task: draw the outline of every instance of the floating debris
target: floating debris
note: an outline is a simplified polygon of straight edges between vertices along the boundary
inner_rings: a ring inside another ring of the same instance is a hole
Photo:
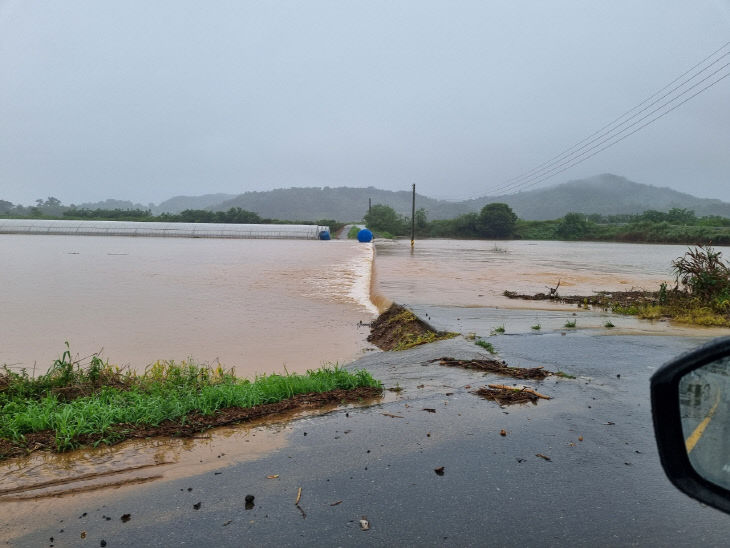
[[[521,404],[530,402],[536,405],[539,399],[550,399],[550,397],[539,393],[527,387],[512,387],[501,385],[489,385],[489,387],[482,387],[472,392],[474,394],[489,400],[494,401],[501,405]]]
[[[432,361],[438,361],[440,365],[444,366],[478,370],[508,376],[519,379],[528,379],[541,380],[553,374],[546,370],[542,367],[528,368],[511,367],[507,365],[505,361],[490,358],[469,360],[459,360],[447,357],[443,357]]]

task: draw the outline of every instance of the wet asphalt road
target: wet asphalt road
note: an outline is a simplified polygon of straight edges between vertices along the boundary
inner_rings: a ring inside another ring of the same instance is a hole
[[[19,531],[13,546],[48,546],[51,535],[55,546],[114,546],[617,546],[725,546],[730,535],[730,516],[697,503],[676,490],[663,475],[656,452],[650,416],[648,378],[666,360],[700,343],[701,339],[658,336],[607,335],[595,330],[566,332],[508,334],[489,338],[504,359],[512,366],[541,366],[575,375],[576,379],[549,378],[541,382],[525,382],[553,400],[505,408],[472,395],[469,390],[492,382],[514,383],[511,379],[441,366],[429,361],[443,356],[467,358],[485,355],[479,347],[461,338],[397,353],[371,353],[349,367],[369,369],[389,387],[402,387],[400,394],[388,393],[391,401],[367,408],[343,410],[294,422],[288,446],[258,460],[245,462],[195,477],[107,491],[101,504],[83,509],[71,501],[26,532]],[[453,326],[459,309],[421,309],[439,329]],[[245,495],[255,495],[255,507],[245,510]],[[299,508],[294,504],[299,486],[303,489]],[[360,530],[363,516],[370,522],[370,530]],[[130,512],[127,524],[117,517]],[[443,465],[444,475],[433,472]]]

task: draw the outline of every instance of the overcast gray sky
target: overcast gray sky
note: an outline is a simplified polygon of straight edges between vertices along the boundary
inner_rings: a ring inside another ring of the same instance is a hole
[[[417,182],[419,193],[454,200],[484,195],[556,155],[637,104],[730,40],[730,4],[729,0],[493,1],[341,1],[62,1],[0,0],[0,199],[26,204],[53,195],[68,204],[112,198],[155,203],[179,194],[230,193],[296,186],[372,186],[398,190]],[[637,181],[730,201],[730,77],[605,152],[540,184],[540,187],[607,171]]]

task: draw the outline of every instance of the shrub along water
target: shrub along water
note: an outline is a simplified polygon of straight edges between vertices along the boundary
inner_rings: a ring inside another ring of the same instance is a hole
[[[33,379],[24,371],[14,372],[5,367],[0,370],[0,440],[22,445],[29,433],[51,430],[55,433],[55,449],[62,451],[79,446],[84,436],[92,436],[106,444],[125,437],[113,426],[123,424],[156,426],[167,420],[184,422],[187,415],[194,412],[209,416],[225,408],[248,408],[259,405],[275,403],[297,395],[367,387],[379,389],[381,384],[365,370],[349,372],[336,365],[309,371],[305,374],[263,375],[251,380],[237,378],[230,371],[191,363],[157,362],[140,375],[114,367],[94,356],[86,368],[72,361],[68,348],[48,373]]]
[[[666,283],[662,283],[653,301],[625,306],[613,305],[612,310],[617,313],[637,316],[647,319],[655,319],[665,316],[681,322],[707,326],[719,326],[730,327],[730,265],[723,261],[720,252],[715,250],[709,245],[699,245],[672,261],[672,265],[675,278],[675,287],[669,290]]]

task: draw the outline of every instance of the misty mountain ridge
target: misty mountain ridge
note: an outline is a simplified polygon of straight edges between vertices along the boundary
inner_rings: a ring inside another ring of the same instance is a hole
[[[544,220],[560,218],[571,212],[606,215],[625,214],[638,214],[648,210],[668,211],[673,208],[683,208],[695,211],[698,216],[716,215],[730,218],[730,203],[715,199],[700,198],[668,188],[642,184],[614,174],[601,174],[548,187],[511,194],[488,196],[457,202],[436,199],[417,194],[415,207],[426,209],[428,219],[449,219],[470,212],[478,212],[486,203],[499,202],[506,203],[524,220]],[[411,190],[390,191],[370,187],[304,187],[282,188],[266,191],[249,191],[241,194],[213,193],[196,196],[175,196],[156,205],[152,203],[145,205],[124,200],[108,199],[104,201],[80,204],[75,207],[90,209],[150,209],[153,214],[178,213],[186,209],[204,209],[224,212],[233,207],[252,211],[264,218],[298,221],[313,221],[323,219],[333,219],[344,222],[360,220],[367,211],[368,203],[388,205],[401,215],[411,216]]]
[[[498,202],[507,203],[523,220],[545,220],[559,218],[570,212],[607,215],[622,214],[637,214],[647,210],[667,211],[675,207],[693,210],[698,216],[715,215],[730,217],[730,204],[717,199],[700,198],[668,188],[637,183],[613,174],[603,174],[584,179],[575,180],[549,187],[512,194],[489,196],[458,202],[440,200],[416,194],[416,207],[426,209],[428,219],[447,219],[471,212],[478,212],[486,203]],[[341,221],[357,221],[366,213],[369,199],[375,204],[388,205],[402,215],[411,216],[411,191],[384,191],[373,187],[362,188],[340,187],[311,187],[282,189],[245,193],[208,208],[215,211],[238,207],[255,212],[263,217],[297,220],[335,219]]]

